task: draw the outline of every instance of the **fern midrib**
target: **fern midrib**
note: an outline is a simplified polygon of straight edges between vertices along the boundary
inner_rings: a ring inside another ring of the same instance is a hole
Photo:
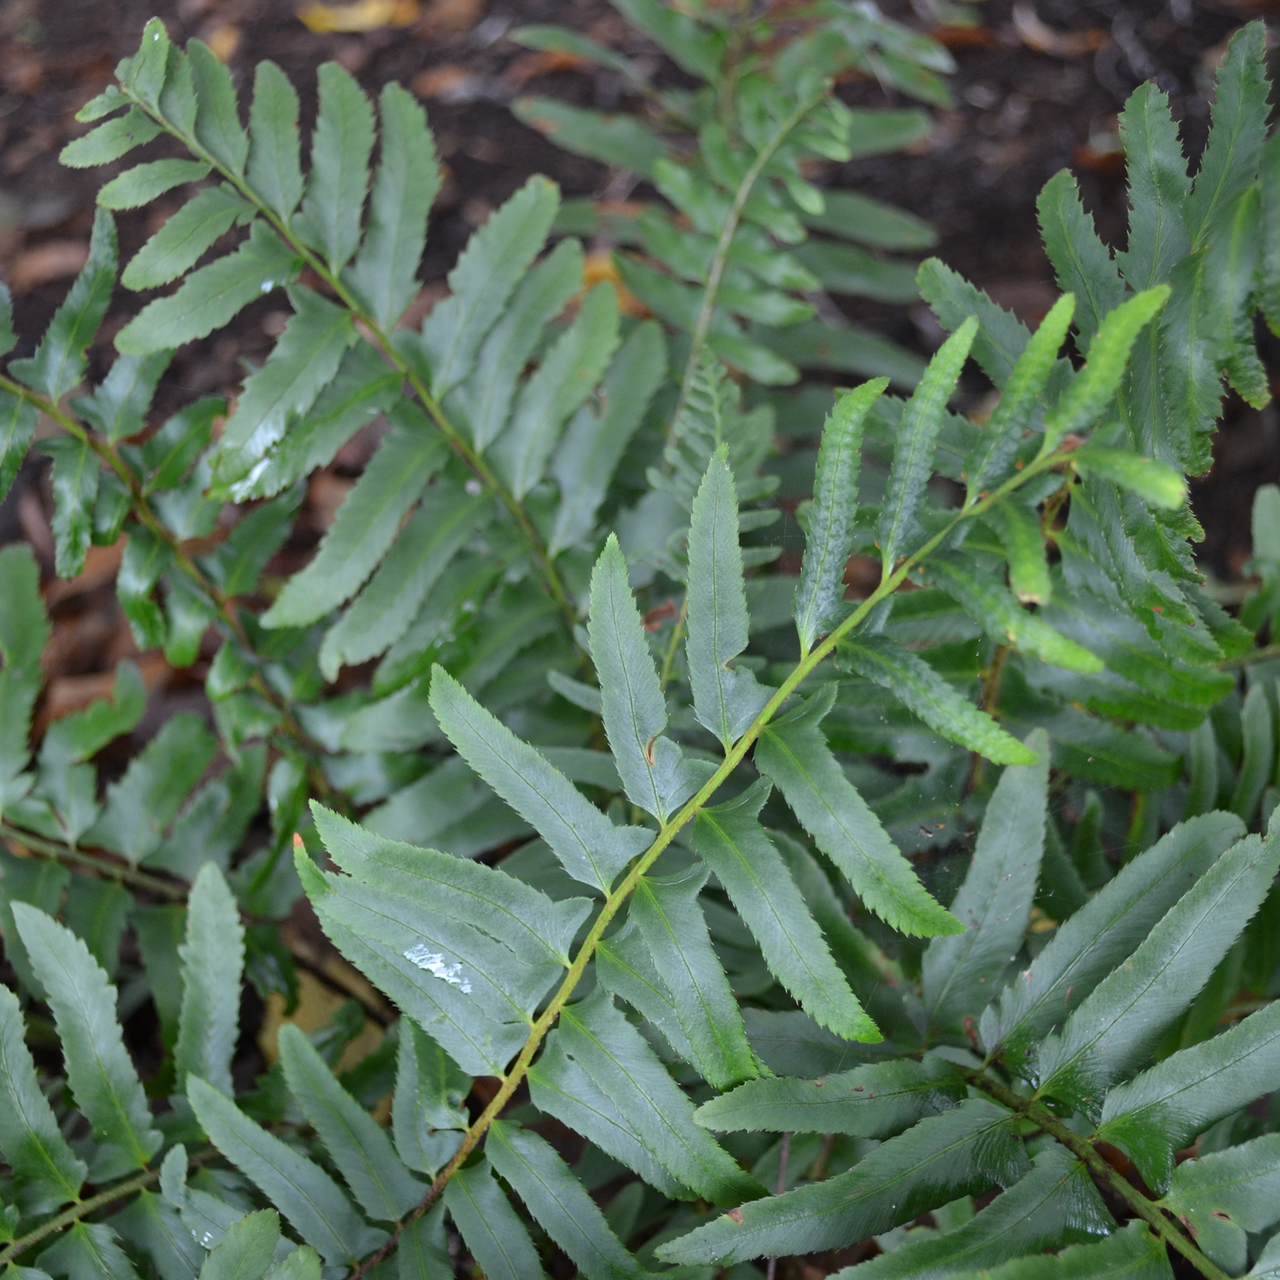
[[[711,602],[709,623],[711,667],[715,674],[719,727],[716,735],[727,747],[731,740],[732,733],[728,715],[729,696],[732,680],[728,665],[733,655],[720,659],[724,648],[732,648],[732,643],[722,646],[721,632],[726,610],[722,607],[721,590],[722,575],[713,572],[709,583]],[[713,566],[721,562],[720,544],[723,532],[719,509],[713,509],[708,535],[710,543],[710,561]],[[735,500],[733,521],[734,527],[731,543],[737,547],[737,513]],[[697,709],[695,698],[695,714]]]
[[[595,876],[596,887],[607,894],[609,881],[600,868],[588,842],[579,832],[571,816],[561,812],[551,797],[542,793],[535,781],[528,777],[515,760],[506,760],[505,764],[524,787],[537,796],[563,827],[575,840],[585,862]],[[471,715],[471,708],[464,705],[454,707],[454,713],[465,722],[467,728],[484,746],[496,756],[502,757],[501,746],[490,741],[485,732],[487,726],[483,718]]]
[[[128,1098],[122,1097],[114,1069],[103,1060],[103,1040],[109,1052],[110,1042],[95,1025],[95,1012],[101,1013],[100,1009],[91,1009],[85,1002],[85,992],[75,979],[75,973],[66,965],[63,953],[51,951],[50,960],[59,966],[66,986],[79,1011],[80,1028],[88,1032],[88,1049],[92,1066],[93,1088],[73,1085],[83,1096],[95,1091],[105,1101],[110,1121],[117,1130],[115,1134],[104,1132],[105,1126],[95,1121],[93,1128],[95,1135],[109,1142],[114,1141],[133,1157],[139,1167],[145,1167],[151,1155],[139,1141]],[[68,1051],[68,1078],[72,1074],[70,1065],[78,1055]],[[71,1031],[60,1028],[60,1032],[65,1044]],[[135,1074],[133,1082],[137,1090],[137,1096],[141,1096],[141,1087]],[[121,1038],[117,1043],[122,1054],[127,1054]],[[98,972],[105,986],[107,981],[104,973]]]
[[[936,446],[937,431],[926,431],[926,424],[933,416],[940,394],[943,400],[938,412],[938,420],[951,393],[944,380],[938,379],[933,386],[926,389],[926,397],[918,403],[914,395],[903,411],[903,419],[911,414],[912,422],[900,426],[898,436],[899,440],[909,430],[907,455],[899,460],[896,446],[889,487],[883,507],[892,509],[892,519],[882,538],[882,573],[890,570],[897,553],[899,539],[910,526],[917,503],[909,501],[912,489],[917,487],[917,475],[921,487],[927,482],[929,464]],[[901,474],[901,485],[894,491],[893,478]],[[919,456],[927,443],[928,457]]]
[[[1033,1123],[1045,1133],[1053,1137],[1082,1162],[1094,1177],[1125,1202],[1136,1215],[1144,1220],[1162,1242],[1178,1252],[1208,1280],[1229,1280],[1228,1276],[1203,1254],[1166,1212],[1140,1192],[1099,1153],[1091,1140],[1079,1136],[1037,1101],[1021,1097],[981,1069],[962,1073],[969,1084]]]
[[[1247,127],[1247,115],[1241,110],[1234,115],[1232,132],[1227,142],[1227,148],[1217,180],[1209,194],[1193,239],[1190,252],[1194,253],[1204,247],[1207,241],[1206,233],[1211,227],[1220,206],[1222,195],[1236,169],[1235,158],[1240,149],[1240,140]],[[1199,193],[1196,189],[1197,184],[1193,182],[1191,194],[1188,200],[1193,202]],[[1203,174],[1202,169],[1197,178]]]
[[[941,987],[929,1007],[930,1024],[934,1023],[934,1015],[941,1010],[945,1012],[949,996],[958,982],[971,976],[964,972],[976,950],[982,946],[987,935],[986,928],[993,915],[998,910],[1000,885],[1010,877],[1003,874],[981,905],[981,920],[975,911],[966,912],[975,923],[971,926],[966,923],[965,932],[956,937],[957,954],[950,956],[946,974]],[[1028,822],[1021,806],[1029,801],[1033,806],[1037,803],[1024,792],[1014,801],[1013,816],[1009,824],[1014,831],[1034,829],[1033,824],[1043,820],[1033,811],[1032,815],[1033,822]],[[957,910],[957,904],[953,901],[950,907],[954,914]],[[996,914],[996,923],[1000,922],[1000,916]],[[941,1029],[931,1025],[930,1030]],[[979,855],[975,852],[975,862]]]
[[[849,828],[801,761],[784,741],[776,735],[771,735],[771,741],[775,748],[785,755],[792,766],[804,781],[811,788],[816,799],[831,820],[839,829],[851,848],[856,851],[869,876],[879,887],[885,899],[895,902],[904,919],[916,914],[915,908],[903,896],[884,871],[867,852],[863,844]]]
[[[60,1165],[57,1156],[46,1139],[47,1135],[40,1132],[35,1124],[29,1126],[26,1150],[34,1153],[44,1171],[44,1179],[61,1190],[66,1201],[78,1201],[84,1173],[88,1168],[70,1149],[56,1124],[56,1118],[50,1117],[50,1123],[54,1130],[55,1141],[63,1141],[63,1148],[79,1166],[82,1172],[81,1179],[74,1184],[68,1181],[66,1172]],[[3,1066],[3,1104],[16,1115],[23,1115],[25,1108],[15,1073],[11,1070],[4,1048],[0,1045],[0,1062]],[[20,1161],[16,1150],[9,1154],[14,1168]]]
[[[608,955],[611,962],[624,971],[636,982],[651,992],[655,1000],[659,1002],[670,1002],[670,993],[664,988],[659,988],[646,974],[642,973],[633,966],[624,962],[615,951],[608,951]]]
[[[615,592],[611,590],[608,597],[608,606],[611,616],[611,633],[613,640],[613,657],[625,688],[630,724],[635,725],[639,724],[638,697],[630,668],[627,662],[621,640],[626,617],[622,603]],[[661,729],[641,747],[641,757],[645,764],[651,811],[657,814],[665,814],[665,806],[657,782],[653,757],[655,740],[662,733]]]
[[[512,1020],[520,1022],[532,1028],[534,1024],[525,1009],[514,998],[485,975],[476,972],[478,980],[483,979],[499,994],[509,1007],[513,1016]],[[388,909],[366,904],[365,909],[370,915],[386,921],[388,932],[404,927],[400,919]],[[473,1030],[464,1026],[451,1015],[447,1015],[447,1020],[453,1024],[463,1036],[470,1040],[477,1053],[484,1054],[484,1045]],[[431,943],[447,953],[459,964],[464,963],[465,957],[459,954],[446,944],[436,939],[430,939]]]
[[[703,297],[692,334],[690,350],[675,407],[669,420],[666,441],[668,447],[674,443],[674,430],[687,402],[702,350],[706,343],[713,318],[716,300],[730,250],[745,207],[759,178],[787,137],[826,97],[825,83],[820,91],[801,101],[787,118],[780,124],[746,172],[735,194],[712,257]],[[670,463],[664,461],[664,471],[670,472]]]
[[[713,1178],[719,1176],[718,1171],[708,1164],[703,1152],[696,1149],[689,1139],[687,1130],[683,1130],[676,1122],[674,1118],[655,1104],[650,1106],[673,1141],[686,1152],[691,1161]],[[590,1028],[578,1021],[570,1014],[570,1018],[579,1034],[589,1041],[602,1056],[610,1056],[609,1046]],[[643,1080],[635,1078],[625,1061],[617,1060],[618,1069],[634,1088],[637,1096],[646,1097]]]
[[[261,214],[281,237],[329,287],[371,337],[373,344],[410,386],[450,446],[487,489],[507,507],[529,545],[548,589],[563,614],[571,641],[575,644],[576,611],[547,547],[524,506],[503,483],[481,455],[477,453],[445,413],[442,405],[430,392],[410,363],[400,355],[379,323],[359,303],[337,274],[293,233],[288,220],[281,217],[248,185],[247,181],[208,152],[194,135],[184,134],[124,85],[119,86],[126,99],[149,116],[160,128],[209,165]]]
[[[768,909],[777,928],[791,944],[797,957],[817,988],[830,998],[822,978],[811,965],[808,953],[794,941],[788,922],[777,909],[773,899],[748,859],[739,852],[738,845],[732,840],[724,827],[708,814],[699,814],[701,818],[717,831],[726,847],[732,850],[734,856],[760,892],[761,900]],[[854,996],[855,1001],[861,1010],[861,1003]]]
[[[812,643],[811,629],[815,636],[820,626],[822,607],[817,587],[827,576],[826,567],[842,536],[846,536],[856,520],[857,507],[856,500],[858,458],[855,454],[851,487],[854,492],[854,500],[847,511],[837,511],[836,506],[839,499],[837,480],[845,463],[846,452],[855,447],[851,431],[844,429],[832,433],[833,451],[826,463],[827,493],[821,496],[816,492],[821,482],[815,480],[814,506],[829,501],[823,540],[814,559],[813,581],[815,585],[806,604],[803,618],[796,618],[802,657],[806,656]]]
[[[56,368],[56,373],[50,380],[54,386],[61,386],[63,374],[73,357],[73,353],[86,347],[91,340],[97,327],[90,319],[93,308],[85,306],[76,318],[75,324],[68,336],[69,340],[65,345],[63,355]],[[94,272],[89,293],[89,300],[102,289],[102,281],[104,274],[101,263],[96,263],[93,268]],[[106,290],[108,299],[114,282],[114,278]],[[81,331],[82,324],[88,329],[88,334]]]
[[[1153,1095],[1148,1100],[1125,1112],[1123,1118],[1133,1124],[1135,1117],[1140,1117],[1170,1106],[1179,1097],[1198,1088],[1210,1086],[1217,1077],[1228,1074],[1238,1068],[1249,1055],[1260,1052],[1280,1040],[1280,1029],[1276,1029],[1264,1040],[1245,1043],[1236,1051],[1236,1055],[1207,1071],[1201,1080],[1180,1084]],[[1274,1005],[1273,1001],[1259,1001],[1254,1008],[1245,1007],[1242,1018]],[[1236,1012],[1234,1007],[1219,1018],[1219,1025]],[[1112,1122],[1104,1113],[1103,1128]]]
[[[87,1199],[76,1202],[0,1251],[0,1268],[10,1264],[43,1240],[67,1227],[73,1226],[88,1215],[126,1197],[147,1189],[160,1181],[161,1170],[157,1168],[143,1171]],[[190,1156],[187,1163],[188,1169],[202,1165],[219,1156],[219,1152],[211,1146]]]
[[[609,924],[628,900],[642,878],[681,830],[697,816],[745,757],[765,727],[809,675],[868,614],[904,582],[913,567],[943,545],[962,521],[980,516],[996,502],[1047,469],[1068,461],[1071,447],[1036,459],[986,497],[964,503],[947,525],[907,558],[836,628],[796,665],[707,781],[658,832],[648,850],[635,861],[618,887],[608,895],[557,991],[534,1024],[530,1034],[491,1101],[467,1131],[457,1152],[438,1174],[424,1199],[396,1228],[389,1240],[355,1268],[347,1280],[359,1280],[395,1250],[402,1231],[431,1209],[459,1168],[463,1165],[524,1080],[536,1054],[575,991]]]
[[[713,1036],[715,1045],[721,1057],[720,1069],[733,1070],[738,1046],[715,1015],[715,1010],[708,1004],[705,992],[688,960],[675,928],[655,894],[641,881],[641,891],[647,893],[649,901],[664,929],[673,954],[678,960],[687,980],[689,989],[693,992],[704,1019]]]
[[[1050,1080],[1084,1061],[1118,1020],[1139,1005],[1147,994],[1165,975],[1187,948],[1192,946],[1201,930],[1212,925],[1211,916],[1221,903],[1253,870],[1253,864],[1245,864],[1231,880],[1223,885],[1215,898],[1205,903],[1199,917],[1183,935],[1161,968],[1154,971],[1144,985],[1133,992],[1128,1002],[1105,1020],[1098,1032],[1082,1044],[1074,1054],[1056,1065]],[[1083,1017],[1094,996],[1089,996],[1074,1013]],[[1123,975],[1123,968],[1117,968],[1109,977]],[[1036,1093],[1037,1099],[1047,1084],[1047,1080]],[[1095,991],[1103,993],[1106,980]]]
[[[1007,1031],[1001,1029],[999,1039],[987,1060],[988,1064],[1008,1047],[1019,1049],[1027,1048],[1029,1035],[1033,1043],[1043,1038],[1051,1028],[1038,1028],[1037,1023],[1042,1013],[1052,1003],[1057,1006],[1060,996],[1068,1014],[1078,1007],[1067,1004],[1078,974],[1083,970],[1084,976],[1080,981],[1087,981],[1089,954],[1109,932],[1121,930],[1126,916],[1140,908],[1141,898],[1135,897],[1120,904],[1115,912],[1101,920],[1088,937],[1080,940],[1077,954],[1062,969],[1054,980],[1017,1015],[1018,1019]],[[1165,882],[1185,874],[1188,862],[1207,844],[1208,836],[1200,843],[1192,846],[1155,881],[1148,886],[1147,892],[1154,892]],[[1083,994],[1079,1003],[1083,1005],[1085,998]]]

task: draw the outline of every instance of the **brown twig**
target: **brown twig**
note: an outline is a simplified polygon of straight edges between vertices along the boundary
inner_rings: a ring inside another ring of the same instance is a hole
[[[981,709],[993,715],[998,705],[1001,677],[1010,650],[1008,645],[998,645],[987,668],[982,674]],[[971,752],[969,779],[969,793],[977,790],[981,785],[984,772],[984,758],[979,752]]]
[[[94,870],[105,877],[174,901],[186,901],[187,890],[176,882],[139,870],[107,853],[96,855],[55,842],[15,827],[6,822],[0,822],[0,838],[20,848],[47,858]]]
[[[94,871],[106,877],[177,903],[185,903],[190,889],[185,885],[129,866],[105,851],[87,852],[53,841],[0,821],[0,838],[11,845],[38,856]],[[310,973],[331,990],[358,1001],[372,1019],[385,1028],[397,1018],[394,1009],[374,993],[362,989],[360,984],[335,973],[325,964],[324,957],[305,940],[289,936],[286,930],[280,930],[281,940],[298,967]]]
[[[109,1188],[86,1200],[79,1201],[10,1244],[0,1252],[0,1267],[7,1265],[44,1239],[125,1197],[146,1189],[159,1181],[161,1170],[152,1168]],[[214,1148],[207,1148],[188,1158],[188,1169],[206,1163],[218,1154]]]
[[[789,1159],[791,1143],[791,1132],[784,1132],[781,1137],[779,1155],[779,1165],[775,1188],[775,1195],[782,1195],[786,1190]],[[775,1280],[778,1258],[772,1255],[768,1260],[766,1272],[766,1280]]]
[[[1135,1215],[1143,1219],[1162,1242],[1179,1253],[1208,1280],[1229,1280],[1228,1276],[1204,1255],[1174,1220],[1124,1178],[1096,1149],[1091,1142],[1072,1131],[1046,1108],[1035,1100],[1021,1097],[982,1070],[964,1073],[969,1083],[1011,1110],[1023,1116],[1059,1142],[1087,1167],[1094,1177],[1128,1205]]]

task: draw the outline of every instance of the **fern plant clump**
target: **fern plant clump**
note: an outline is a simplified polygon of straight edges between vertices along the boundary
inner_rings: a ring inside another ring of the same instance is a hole
[[[213,716],[177,715],[104,787],[94,757],[140,722],[147,697],[137,665],[121,662],[111,695],[31,733],[50,628],[33,556],[20,545],[0,549],[0,912],[9,982],[0,993],[0,1261],[16,1280],[311,1280],[538,1276],[751,1275],[762,1260],[819,1254],[842,1278],[1280,1275],[1280,1144],[1268,1097],[1280,1086],[1276,653],[1266,641],[1280,610],[1280,490],[1260,489],[1254,516],[1256,586],[1234,618],[1213,601],[1195,564],[1186,476],[1204,470],[1227,382],[1256,404],[1269,394],[1252,330],[1259,313],[1280,332],[1280,142],[1269,130],[1263,25],[1236,34],[1219,71],[1210,139],[1193,178],[1162,92],[1144,85],[1122,115],[1132,213],[1122,252],[1101,243],[1067,173],[1046,186],[1039,215],[1063,294],[1033,333],[937,260],[921,265],[918,286],[949,335],[905,397],[890,394],[892,371],[833,395],[816,456],[798,575],[775,571],[770,345],[738,321],[785,296],[759,265],[822,197],[799,176],[805,148],[849,149],[858,125],[808,62],[876,54],[903,76],[928,50],[836,3],[778,53],[770,32],[629,1],[618,6],[712,87],[680,106],[698,126],[698,150],[650,166],[662,194],[701,191],[737,207],[718,242],[693,214],[688,271],[654,251],[666,213],[643,224],[653,262],[618,266],[675,283],[697,306],[637,319],[607,281],[590,288],[555,186],[534,177],[474,234],[424,322],[404,327],[438,182],[424,113],[394,84],[372,105],[349,74],[327,63],[305,170],[295,89],[271,62],[257,67],[245,126],[230,75],[198,40],[179,50],[155,21],[63,155],[69,165],[111,164],[163,135],[190,158],[143,159],[103,185],[88,263],[33,354],[0,373],[0,488],[33,446],[51,457],[58,574],[78,574],[90,546],[124,543],[117,592],[139,646],[189,667],[216,635],[205,684]],[[208,335],[278,288],[293,315],[235,401],[197,400],[161,423],[150,404],[176,346]],[[290,996],[299,963],[276,928],[303,894],[346,967],[325,969],[357,996],[317,1032],[286,1020],[256,1077],[241,992]],[[387,429],[306,567],[281,582],[266,573],[303,503],[306,478],[379,418]],[[87,355],[117,282],[115,211],[182,187],[190,196],[125,266],[119,283],[155,295],[115,336],[115,362],[95,383]],[[947,409],[970,359],[1001,393],[981,427]],[[879,565],[875,588],[847,599],[845,568],[856,554]],[[348,1053],[369,1008],[389,1024],[363,1058]],[[147,1007],[158,1029],[144,1059],[130,1018]]]
[[[520,98],[512,105],[516,116],[567,149],[610,166],[609,196],[647,182],[663,200],[568,200],[557,225],[617,247],[612,266],[624,287],[663,321],[691,337],[679,383],[679,404],[689,397],[703,345],[761,385],[789,385],[802,367],[866,376],[886,375],[907,388],[918,380],[922,367],[915,354],[848,320],[830,295],[899,303],[918,300],[914,264],[895,255],[929,249],[936,241],[931,227],[902,210],[852,191],[827,191],[811,180],[831,164],[898,150],[927,138],[934,121],[921,107],[852,110],[829,91],[832,77],[867,75],[908,100],[939,108],[952,105],[944,75],[955,68],[947,49],[866,6],[826,2],[791,11],[729,12],[698,4],[678,13],[660,0],[618,0],[619,12],[694,81],[694,88],[660,87],[642,65],[568,28],[545,25],[518,28],[510,34],[517,43],[595,64],[619,77],[636,109],[632,114],[606,114],[543,97]]]

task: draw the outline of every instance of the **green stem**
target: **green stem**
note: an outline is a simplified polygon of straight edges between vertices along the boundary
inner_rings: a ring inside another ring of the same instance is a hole
[[[686,592],[673,625],[672,633],[664,656],[660,676],[660,687],[665,690],[670,681],[679,647],[679,643],[684,633],[687,618],[688,596]]]
[[[286,220],[269,208],[241,176],[226,168],[202,146],[196,137],[176,129],[172,123],[121,86],[126,98],[229,183],[265,218],[298,256],[332,290],[387,361],[408,382],[448,444],[486,488],[504,505],[519,527],[532,552],[547,587],[565,619],[570,638],[574,640],[577,613],[545,543],[527,511],[448,416],[411,365],[395,348],[386,332],[362,306],[339,277],[319,256],[297,238]]]
[[[1145,1196],[1107,1162],[1089,1141],[1076,1134],[1041,1104],[1020,1096],[982,1071],[966,1073],[968,1082],[1011,1110],[1023,1116],[1059,1142],[1087,1166],[1098,1180],[1128,1205],[1135,1215],[1143,1219],[1163,1243],[1178,1252],[1208,1280],[1229,1280],[1228,1276],[1206,1257],[1165,1212]]]
[[[116,1201],[156,1184],[160,1178],[160,1169],[147,1170],[109,1188],[86,1200],[79,1201],[7,1246],[0,1254],[0,1268],[13,1261],[42,1240]],[[189,1158],[188,1168],[200,1165],[214,1158],[218,1153],[212,1148],[208,1148]]]
[[[484,485],[498,497],[516,522],[535,557],[547,588],[561,611],[570,637],[576,645],[575,630],[578,618],[576,609],[569,597],[549,550],[524,506],[499,479],[482,455],[477,452],[448,419],[439,403],[429,392],[418,376],[375,329],[379,337],[379,346],[406,378],[451,446]]]
[[[691,345],[676,404],[669,423],[667,435],[668,444],[672,441],[675,425],[684,410],[713,318],[717,296],[733,240],[741,220],[743,210],[764,170],[786,138],[813,109],[826,97],[825,86],[823,91],[802,101],[780,125],[748,169],[735,194],[711,260],[706,285],[692,334]]]
[[[5,1265],[47,1237],[77,1222],[89,1214],[117,1200],[153,1185],[159,1178],[159,1170],[151,1170],[135,1176],[89,1199],[76,1203],[8,1246],[0,1254],[0,1267]]]
[[[632,894],[641,879],[680,832],[696,816],[740,764],[766,726],[798,688],[879,603],[903,584],[912,568],[944,543],[963,520],[980,515],[1004,496],[1063,459],[1055,454],[1038,459],[983,499],[968,501],[947,525],[883,579],[877,588],[833,631],[796,665],[706,782],[658,832],[646,852],[634,861],[620,884],[610,892],[551,1001],[533,1025],[524,1046],[505,1075],[495,1096],[467,1131],[457,1152],[438,1174],[424,1198],[380,1248],[354,1268],[348,1280],[358,1280],[395,1250],[402,1230],[431,1209],[454,1174],[474,1150],[524,1080],[535,1055],[577,987],[607,927]]]
[[[732,139],[735,135],[736,88],[742,56],[746,46],[751,18],[751,0],[738,0],[727,47],[721,70],[718,114],[726,136]]]

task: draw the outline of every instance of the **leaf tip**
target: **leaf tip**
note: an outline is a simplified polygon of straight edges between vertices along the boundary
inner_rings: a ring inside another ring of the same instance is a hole
[[[456,692],[460,687],[457,682],[444,667],[437,663],[431,665],[428,701],[431,708],[439,717],[440,709],[440,704],[443,700]]]
[[[965,925],[953,914],[949,910],[939,907],[938,913],[932,914],[929,923],[930,928],[927,932],[923,931],[920,936],[948,936],[960,934],[965,932]]]

